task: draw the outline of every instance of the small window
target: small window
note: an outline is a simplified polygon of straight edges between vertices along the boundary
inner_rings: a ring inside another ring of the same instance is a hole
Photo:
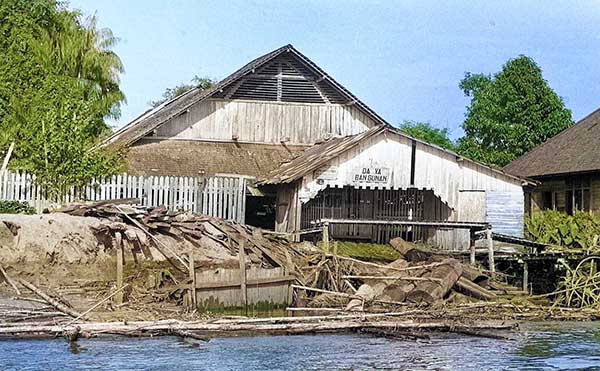
[[[590,177],[575,177],[567,181],[567,189],[565,193],[566,199],[566,212],[570,215],[577,211],[590,211],[591,207]]]
[[[546,191],[542,192],[542,209],[545,210],[553,210],[554,206],[553,193],[549,191]]]

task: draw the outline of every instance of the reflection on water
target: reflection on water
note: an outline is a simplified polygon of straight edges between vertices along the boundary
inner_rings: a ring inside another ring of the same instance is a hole
[[[110,338],[80,340],[75,349],[62,339],[50,340],[10,340],[0,341],[0,369],[37,370],[84,369],[120,370],[124,369],[185,370],[309,370],[336,369],[343,370],[366,369],[494,370],[512,369],[529,370],[579,369],[600,370],[600,323],[544,323],[524,326],[522,331],[523,335],[516,341],[509,341],[471,337],[450,334],[434,336],[427,342],[406,341],[358,335],[330,335],[279,337],[233,338],[215,339],[207,343],[164,337],[152,339]]]

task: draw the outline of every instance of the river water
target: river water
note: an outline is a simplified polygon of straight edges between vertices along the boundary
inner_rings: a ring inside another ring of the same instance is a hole
[[[545,323],[524,325],[518,340],[512,341],[481,338],[449,334],[433,335],[429,341],[410,341],[373,337],[365,335],[326,335],[228,338],[214,339],[207,343],[198,344],[173,337],[145,338],[104,338],[80,340],[77,348],[73,348],[64,340],[0,340],[0,363],[2,370],[121,370],[125,369],[180,370],[359,370],[403,369],[414,370],[548,370],[567,369],[600,370],[600,323]]]

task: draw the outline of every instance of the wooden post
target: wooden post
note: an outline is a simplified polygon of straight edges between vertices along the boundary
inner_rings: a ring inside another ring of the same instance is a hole
[[[330,223],[326,222],[324,224],[323,222],[322,232],[322,236],[323,248],[325,252],[329,252],[330,247],[329,246],[329,224]]]
[[[116,280],[117,290],[120,290],[123,286],[123,279],[124,279],[123,275],[124,253],[123,248],[122,237],[120,232],[115,232],[115,246],[117,258],[117,275]],[[123,304],[123,292],[119,291],[115,296],[115,300],[116,304]]]
[[[528,263],[527,261],[523,261],[523,286],[522,284],[523,291],[529,292],[528,275]]]
[[[494,251],[493,249],[492,230],[489,226],[486,230],[486,235],[488,251],[488,258],[489,270],[492,274],[495,273]]]
[[[15,142],[13,140],[10,145],[8,150],[4,158],[1,169],[0,170],[0,175],[2,175],[5,171],[6,170],[12,154],[14,147]]]
[[[195,309],[197,308],[196,282],[195,266],[193,248],[191,248],[189,254],[188,253],[189,267],[189,274],[191,279],[190,292],[190,300],[189,302],[192,308]]]
[[[469,230],[470,234],[469,246],[470,252],[470,264],[474,266],[476,263],[475,239],[475,235],[472,229]]]
[[[238,256],[239,254],[240,276],[240,280],[241,300],[244,310],[244,311],[247,316],[247,287],[246,266],[245,243],[242,238],[239,243],[239,251]]]

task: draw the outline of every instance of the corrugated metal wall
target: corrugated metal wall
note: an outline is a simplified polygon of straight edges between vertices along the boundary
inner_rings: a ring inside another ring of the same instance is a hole
[[[523,237],[524,196],[522,192],[486,191],[486,221],[491,224],[494,232],[515,236]]]

